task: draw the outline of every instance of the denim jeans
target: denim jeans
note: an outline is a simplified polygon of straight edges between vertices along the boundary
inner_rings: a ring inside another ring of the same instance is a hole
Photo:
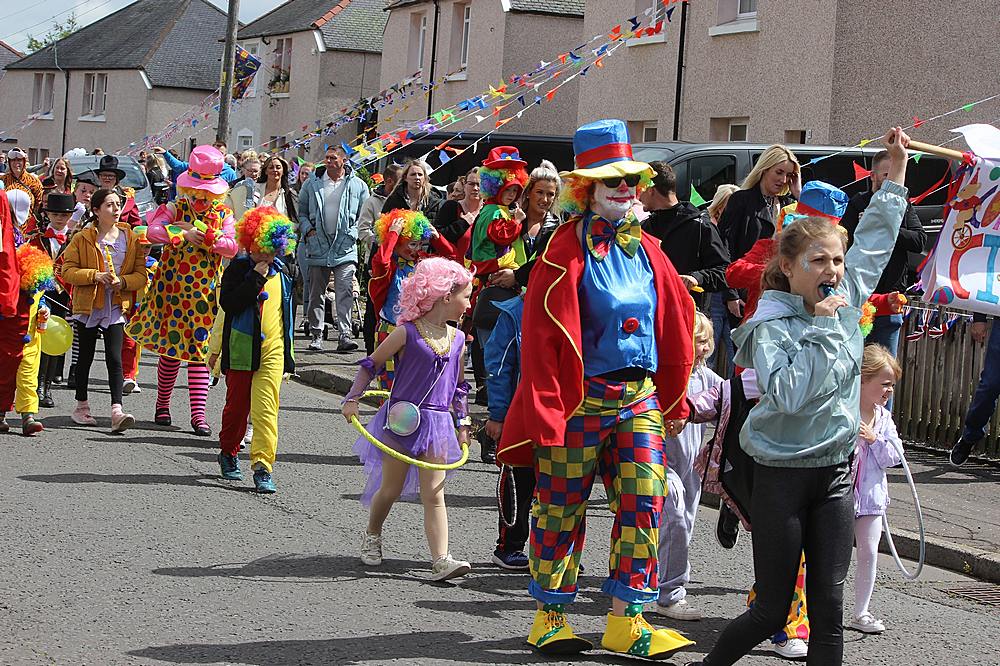
[[[984,438],[990,420],[997,406],[998,397],[1000,397],[1000,324],[994,322],[987,342],[984,364],[978,385],[966,415],[962,434],[962,438],[968,441],[977,442]]]
[[[724,345],[726,350],[727,370],[726,374],[727,378],[733,376],[735,348],[731,336],[731,331],[729,323],[729,315],[724,298],[724,292],[716,292],[711,294],[710,313],[714,331],[714,351],[707,361],[707,365],[711,368],[717,367],[716,362],[717,355]]]
[[[893,356],[897,356],[900,332],[903,322],[903,318],[902,314],[893,314],[889,315],[882,315],[874,317],[873,322],[873,327],[865,341],[867,344],[875,343],[879,344],[886,348]]]

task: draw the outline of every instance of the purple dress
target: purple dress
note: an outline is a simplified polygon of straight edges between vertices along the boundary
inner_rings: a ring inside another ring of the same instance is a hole
[[[450,463],[459,459],[461,452],[456,433],[451,404],[459,380],[465,339],[461,331],[457,333],[447,356],[439,356],[426,342],[411,321],[403,324],[406,332],[406,341],[402,356],[395,357],[395,378],[390,399],[384,403],[366,427],[369,433],[388,446],[413,458],[430,461]],[[368,477],[361,499],[363,506],[369,506],[373,495],[380,488],[382,477],[381,469],[383,453],[362,436],[354,444],[354,450],[365,467]],[[396,435],[385,427],[387,411],[393,402],[401,400],[417,403],[420,399],[420,427],[413,434],[406,436]],[[419,495],[418,470],[412,465],[407,473],[402,493],[402,497],[415,497]],[[425,399],[431,382],[441,375]]]

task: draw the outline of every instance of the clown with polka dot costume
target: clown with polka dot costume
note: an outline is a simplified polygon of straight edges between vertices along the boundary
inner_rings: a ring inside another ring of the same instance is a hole
[[[158,425],[171,425],[170,398],[182,362],[187,363],[192,428],[198,436],[211,436],[211,430],[205,418],[205,405],[209,383],[209,340],[217,311],[217,283],[221,276],[222,261],[233,257],[237,252],[234,216],[222,202],[229,185],[220,176],[224,163],[224,155],[212,146],[199,146],[192,151],[188,170],[177,179],[178,198],[175,202],[161,206],[148,219],[147,237],[150,242],[164,244],[163,252],[151,284],[144,297],[144,306],[126,330],[141,346],[158,355],[158,391],[155,420]]]

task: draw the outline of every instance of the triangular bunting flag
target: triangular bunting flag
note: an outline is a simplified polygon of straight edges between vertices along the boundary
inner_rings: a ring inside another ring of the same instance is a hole
[[[872,172],[861,165],[855,161],[852,162],[855,176],[855,180],[861,180],[869,177]]]
[[[696,207],[700,207],[706,204],[706,201],[700,194],[696,189],[693,183],[691,184],[690,199],[690,204]]]

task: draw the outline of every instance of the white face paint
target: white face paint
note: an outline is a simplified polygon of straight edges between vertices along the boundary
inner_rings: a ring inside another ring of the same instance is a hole
[[[610,222],[616,222],[624,217],[631,207],[635,196],[636,188],[628,186],[622,179],[615,189],[607,187],[602,181],[597,180],[591,205],[594,212]]]

